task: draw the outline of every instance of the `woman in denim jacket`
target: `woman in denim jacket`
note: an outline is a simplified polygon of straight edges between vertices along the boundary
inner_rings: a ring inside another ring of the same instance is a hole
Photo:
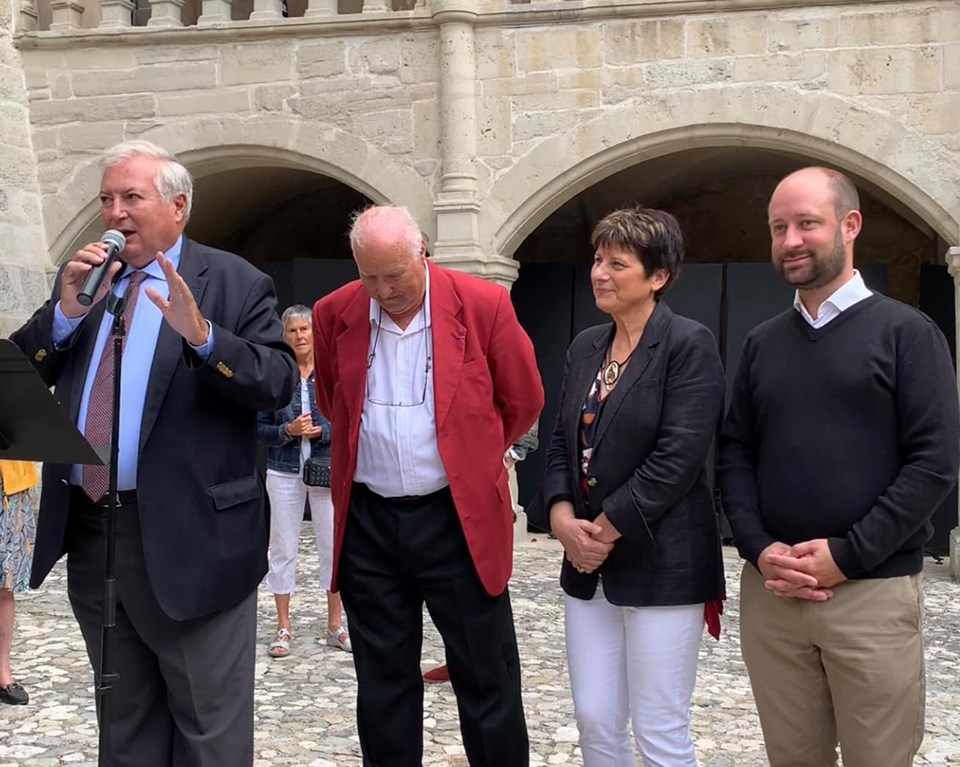
[[[271,509],[271,523],[269,549],[269,570],[263,585],[274,594],[278,616],[278,629],[267,651],[274,658],[289,656],[292,636],[289,614],[290,596],[294,592],[297,555],[305,501],[309,502],[319,558],[319,578],[321,587],[327,590],[327,644],[349,652],[351,648],[349,637],[342,623],[340,594],[329,591],[332,568],[333,538],[333,507],[329,488],[307,486],[302,482],[303,463],[310,456],[329,456],[330,424],[317,410],[315,397],[312,331],[310,310],[302,305],[294,305],[285,310],[282,316],[285,340],[296,356],[301,380],[289,405],[276,411],[260,413],[258,421],[258,439],[269,448],[266,483]]]

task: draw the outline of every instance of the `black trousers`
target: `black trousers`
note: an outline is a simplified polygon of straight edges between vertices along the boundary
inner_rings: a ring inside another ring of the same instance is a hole
[[[508,592],[492,597],[485,591],[474,568],[449,490],[413,499],[388,499],[375,494],[363,485],[354,484],[340,560],[339,583],[348,618],[358,683],[358,730],[366,767],[420,767],[423,761],[423,684],[420,665],[423,632],[422,611],[424,603],[443,639],[451,680],[457,699],[464,745],[471,767],[527,767],[529,748],[521,698],[519,658]]]
[[[253,764],[253,698],[255,655],[256,609],[255,592],[235,606],[197,619],[176,622],[165,614],[155,598],[146,570],[137,502],[129,499],[118,509],[116,559],[117,613],[112,642],[112,664],[119,677],[111,692],[111,764],[115,767],[239,767]],[[66,541],[67,551],[68,595],[97,678],[99,672],[103,605],[106,510],[92,505],[79,490],[72,494]]]

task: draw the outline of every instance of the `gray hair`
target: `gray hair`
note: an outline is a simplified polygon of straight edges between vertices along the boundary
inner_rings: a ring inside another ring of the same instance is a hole
[[[375,205],[356,212],[352,215],[349,237],[352,252],[355,256],[357,251],[366,245],[368,236],[376,226],[392,226],[397,228],[411,258],[418,256],[424,243],[424,238],[419,226],[407,208],[401,206]]]
[[[100,161],[101,167],[105,169],[137,157],[148,157],[158,160],[158,171],[153,184],[165,204],[169,204],[178,194],[183,193],[186,198],[184,224],[189,220],[192,207],[193,189],[193,179],[189,172],[170,152],[151,142],[142,140],[131,140],[115,145],[104,152]]]
[[[284,310],[280,319],[285,330],[288,321],[294,318],[300,317],[306,319],[309,323],[311,320],[311,312],[309,308],[301,304],[296,304],[290,306]]]

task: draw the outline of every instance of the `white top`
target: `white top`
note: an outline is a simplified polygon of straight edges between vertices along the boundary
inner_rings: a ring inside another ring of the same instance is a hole
[[[387,497],[427,495],[449,485],[437,446],[433,381],[431,374],[433,367],[428,273],[424,304],[405,330],[400,329],[373,298],[370,302],[370,335],[366,384],[360,426],[355,481],[365,484],[375,493]]]
[[[871,296],[872,292],[866,286],[858,270],[854,270],[854,276],[839,288],[820,305],[817,318],[812,318],[800,298],[798,290],[795,294],[794,307],[811,326],[816,329],[823,327],[842,313],[857,303]]]
[[[301,414],[311,414],[308,379],[300,378],[301,402]],[[311,454],[311,448],[310,439],[305,436],[301,436],[300,464],[301,470],[304,464]]]

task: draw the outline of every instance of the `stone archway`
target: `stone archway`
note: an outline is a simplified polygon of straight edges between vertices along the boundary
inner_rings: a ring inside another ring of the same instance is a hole
[[[743,146],[777,150],[847,170],[871,187],[871,191],[905,216],[929,225],[949,245],[960,244],[960,224],[954,212],[960,209],[960,169],[940,142],[904,128],[903,124],[886,114],[828,94],[801,94],[778,87],[751,87],[669,92],[636,99],[622,108],[611,109],[597,119],[542,142],[495,181],[481,220],[483,236],[493,253],[510,256],[524,238],[556,208],[587,187],[631,165],[691,148]]]
[[[412,168],[402,165],[374,146],[339,129],[288,118],[282,120],[272,117],[248,119],[228,118],[201,118],[157,127],[138,136],[159,144],[178,156],[198,180],[232,168],[278,167],[304,170],[331,178],[348,186],[375,202],[389,202],[406,205],[429,238],[436,238],[432,196],[425,182]],[[44,198],[44,219],[53,260],[57,263],[74,251],[75,245],[97,227],[97,197],[101,171],[94,159],[76,170],[57,194]],[[78,200],[86,201],[78,210]]]

